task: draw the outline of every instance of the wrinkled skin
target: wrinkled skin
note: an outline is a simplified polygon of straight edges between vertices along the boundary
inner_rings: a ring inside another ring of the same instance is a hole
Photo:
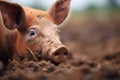
[[[23,7],[18,4],[8,2],[4,1],[0,1],[0,39],[0,62],[3,62],[4,64],[8,64],[10,60],[14,59],[18,57],[26,57],[29,55],[27,54],[26,53],[28,48],[32,51],[39,50],[39,51],[42,55],[44,58],[49,59],[53,61],[58,63],[62,62],[66,59],[68,55],[68,51],[66,47],[61,43],[59,36],[59,31],[57,28],[57,26],[63,22],[67,16],[69,11],[70,1],[71,0],[57,0],[53,5],[47,12],[26,7]]]

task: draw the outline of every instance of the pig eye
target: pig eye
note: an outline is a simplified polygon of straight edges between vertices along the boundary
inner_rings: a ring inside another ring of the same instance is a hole
[[[35,35],[35,32],[33,31],[29,31],[29,35],[31,36]]]
[[[37,34],[35,29],[30,29],[28,32],[28,34],[30,37],[38,35]]]

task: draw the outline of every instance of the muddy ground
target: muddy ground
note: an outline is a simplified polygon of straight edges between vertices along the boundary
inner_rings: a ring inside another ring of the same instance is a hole
[[[61,27],[61,34],[60,32],[62,42],[67,46],[70,52],[70,55],[68,60],[62,63],[57,65],[50,61],[42,60],[38,61],[38,62],[31,60],[25,59],[22,61],[13,60],[8,66],[6,70],[1,74],[0,80],[120,80],[120,15],[116,13],[112,14],[111,12],[111,14],[103,16],[89,15],[91,14],[83,15],[79,15],[79,19],[76,13],[76,17],[70,17],[68,22]]]

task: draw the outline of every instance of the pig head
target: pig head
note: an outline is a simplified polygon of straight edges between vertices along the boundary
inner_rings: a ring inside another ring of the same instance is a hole
[[[62,44],[60,40],[59,35],[58,25],[62,23],[64,21],[68,14],[70,5],[70,0],[56,0],[56,1],[52,6],[51,8],[46,11],[38,10],[27,7],[23,7],[18,4],[4,1],[0,1],[0,61],[2,61],[6,64],[8,63],[11,58],[11,60],[17,57],[23,56],[25,57],[29,55],[27,54],[26,53],[28,48],[32,51],[39,51],[39,54],[42,54],[43,57],[50,60],[58,63],[62,62],[66,59],[68,55],[68,51],[66,47]]]

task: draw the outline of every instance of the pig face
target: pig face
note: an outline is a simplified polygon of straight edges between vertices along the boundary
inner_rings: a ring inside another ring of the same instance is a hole
[[[28,47],[33,51],[37,50],[38,52],[38,49],[40,53],[42,53],[43,58],[47,58],[52,60],[56,62],[60,62],[64,60],[66,60],[64,59],[68,56],[68,52],[66,47],[60,42],[59,33],[58,26],[55,24],[50,20],[43,16],[44,17],[38,18],[40,17],[36,17],[35,21],[34,19],[35,23],[31,24],[31,25],[27,30],[24,36],[25,36],[25,42],[26,42]]]
[[[70,0],[57,0],[53,5],[48,11],[43,11],[30,8],[26,7],[23,7],[18,4],[8,2],[4,1],[0,1],[0,17],[1,21],[0,26],[0,31],[3,33],[0,35],[0,39],[4,37],[4,39],[1,39],[0,44],[2,44],[1,47],[5,48],[1,50],[0,51],[1,59],[4,59],[7,54],[14,56],[21,56],[19,55],[28,56],[25,54],[28,47],[31,51],[39,51],[39,54],[42,54],[43,57],[51,60],[55,62],[59,63],[63,61],[67,58],[68,54],[68,51],[66,47],[62,44],[60,40],[59,35],[58,25],[62,23],[68,15],[70,3]],[[8,43],[6,45],[4,42],[4,40]],[[4,54],[2,53],[5,52]],[[2,56],[3,55],[5,56]]]

